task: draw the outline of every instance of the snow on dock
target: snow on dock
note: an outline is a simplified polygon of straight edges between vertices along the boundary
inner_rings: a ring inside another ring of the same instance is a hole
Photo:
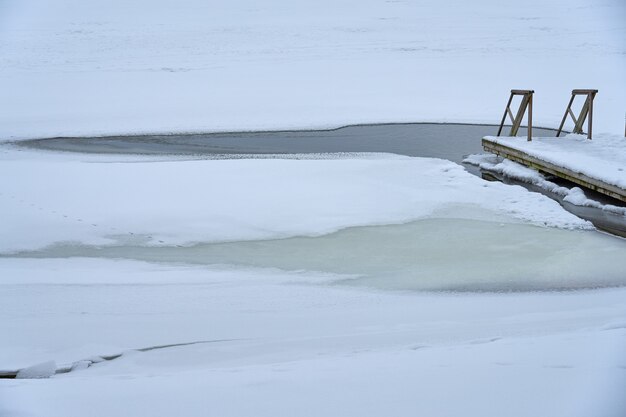
[[[620,200],[626,203],[626,138],[612,135],[600,135],[588,140],[584,135],[570,134],[564,137],[547,137],[533,138],[532,142],[519,137],[500,137],[488,136],[483,138],[482,142],[483,148],[487,151],[547,173],[566,179],[577,184]]]

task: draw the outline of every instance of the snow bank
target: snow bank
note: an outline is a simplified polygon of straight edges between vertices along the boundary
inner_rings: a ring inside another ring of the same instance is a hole
[[[107,157],[88,157],[89,164],[63,156],[35,153],[16,159],[9,156],[0,166],[0,176],[5,179],[0,190],[0,216],[6,220],[0,224],[0,250],[6,252],[40,247],[63,241],[103,244],[116,242],[157,245],[177,245],[193,243],[278,238],[299,235],[320,235],[351,226],[397,223],[428,217],[478,218],[497,221],[522,221],[537,225],[574,229],[593,229],[590,224],[563,210],[556,202],[520,187],[486,182],[470,174],[457,164],[445,160],[392,156],[364,159],[300,160],[210,160],[145,162],[140,157],[133,162],[117,162]]]
[[[0,21],[2,59],[0,63],[0,140],[35,137],[160,132],[227,131],[287,128],[323,128],[363,122],[444,121],[498,123],[511,88],[535,88],[535,124],[557,127],[573,88],[599,88],[595,104],[594,125],[596,132],[623,133],[626,90],[624,48],[623,1],[573,0],[509,2],[486,0],[477,2],[428,0],[417,2],[364,0],[297,2],[287,0],[243,1],[109,0],[3,0]]]
[[[42,363],[30,366],[19,370],[16,376],[17,379],[33,379],[48,378],[55,374],[56,370],[56,363],[53,361],[48,361]]]

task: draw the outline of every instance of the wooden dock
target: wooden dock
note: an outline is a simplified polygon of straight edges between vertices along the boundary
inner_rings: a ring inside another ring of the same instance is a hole
[[[626,203],[626,189],[617,186],[572,170],[543,160],[535,156],[527,154],[526,152],[504,145],[488,138],[483,138],[482,143],[483,149],[488,152],[522,164],[537,170],[543,172],[559,177],[581,186],[598,192]]]

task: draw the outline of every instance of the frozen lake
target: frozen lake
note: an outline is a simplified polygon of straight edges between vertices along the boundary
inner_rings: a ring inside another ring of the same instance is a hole
[[[347,385],[357,394],[353,400],[337,396],[331,408],[354,410],[348,414],[369,415],[363,400],[373,391],[394,409],[440,410],[442,391],[454,409],[458,395],[468,395],[475,406],[462,412],[471,415],[510,414],[510,403],[522,397],[526,405],[517,415],[541,415],[583,389],[591,404],[619,410],[624,379],[623,346],[626,241],[598,231],[544,196],[518,186],[482,180],[480,170],[459,165],[466,154],[481,152],[479,139],[494,126],[416,125],[357,126],[321,132],[290,132],[26,141],[25,146],[3,145],[0,151],[0,177],[19,180],[3,181],[0,195],[0,248],[1,290],[0,333],[13,335],[10,343],[0,344],[0,370],[12,371],[44,363],[50,369],[75,369],[46,380],[6,379],[6,410],[29,409],[35,415],[82,416],[85,408],[99,403],[98,416],[142,414],[127,404],[153,408],[155,416],[176,414],[170,404],[196,404],[188,415],[202,415],[216,403],[224,415],[257,415],[257,405],[271,399],[279,408],[268,408],[266,415],[293,415],[308,401],[312,410]],[[296,407],[285,413],[279,400],[295,386],[298,394],[290,393]],[[468,384],[458,375],[488,379],[480,384]],[[523,378],[533,379],[533,390],[518,390]],[[99,363],[99,355],[118,358]],[[424,396],[415,403],[416,386]],[[550,400],[539,401],[552,388]],[[375,414],[389,414],[387,405]]]
[[[36,149],[96,154],[111,154],[170,155],[209,158],[283,157],[290,154],[351,153],[391,153],[415,157],[426,157],[446,159],[461,164],[466,155],[483,153],[480,138],[495,134],[499,127],[494,125],[426,123],[389,124],[357,125],[328,130],[220,133],[168,135],[54,138],[19,141],[18,145]],[[568,211],[591,222],[597,227],[626,238],[626,218],[597,208],[578,206],[562,200],[562,196],[543,190],[528,184],[489,173],[487,178],[497,178],[508,183],[521,185],[533,191],[540,192],[558,201]],[[555,129],[533,128],[534,136],[555,136]],[[605,203],[606,197],[588,190],[589,197]],[[465,163],[466,170],[477,175],[483,175],[480,169]],[[526,133],[523,127],[518,134],[523,137]]]
[[[621,286],[626,284],[626,265],[623,261],[626,243],[621,239],[591,231],[578,231],[542,228],[531,225],[460,219],[428,219],[397,225],[355,227],[316,237],[296,237],[269,240],[208,243],[185,246],[151,246],[139,235],[115,245],[97,246],[59,244],[40,251],[18,253],[12,256],[22,258],[62,258],[75,257],[136,260],[160,263],[202,265],[222,265],[277,269],[289,272],[310,271],[336,275],[330,282],[395,290],[458,291],[517,291],[564,290]]]
[[[0,369],[75,369],[46,379],[0,379],[0,417],[171,417],[392,416],[623,417],[626,406],[626,285],[622,285],[626,241],[600,232],[544,195],[497,181],[484,181],[475,167],[459,165],[466,154],[480,153],[480,136],[496,134],[496,126],[448,126],[446,138],[432,125],[357,126],[330,131],[92,138],[107,135],[315,129],[380,122],[491,123],[498,121],[511,87],[536,90],[533,120],[540,126],[558,126],[572,88],[597,88],[593,132],[624,132],[624,1],[563,0],[516,2],[484,1],[238,1],[0,0],[0,91],[0,335]],[[31,142],[31,149],[7,142],[64,136],[76,138]]]
[[[626,247],[624,240],[593,231],[555,229],[514,223],[483,210],[461,204],[427,218],[399,224],[343,228],[329,233],[309,232],[277,238],[257,237],[252,239],[231,237],[213,238],[208,242],[200,238],[182,245],[157,241],[147,233],[110,234],[111,244],[95,245],[58,242],[39,250],[18,252],[12,255],[17,257],[52,258],[80,257],[135,260],[163,263],[214,265],[278,269],[291,272],[304,270],[337,275],[333,282],[399,290],[504,291],[555,290],[620,286],[626,284],[626,266],[621,260]],[[332,158],[332,154],[392,153],[414,157],[442,158],[461,164],[467,154],[481,153],[480,137],[494,133],[496,126],[453,124],[389,124],[351,126],[332,130],[226,133],[183,135],[164,135],[88,138],[57,138],[22,141],[18,144],[30,149],[110,156],[133,155],[181,159],[249,159]],[[626,230],[626,218],[602,210],[576,206],[560,201],[570,211],[599,225],[609,225],[614,229]],[[554,135],[551,129],[535,129],[536,135]],[[473,166],[463,165],[467,170],[479,176],[483,173]],[[196,193],[201,192],[203,182],[200,177]],[[445,182],[429,192],[447,187]]]

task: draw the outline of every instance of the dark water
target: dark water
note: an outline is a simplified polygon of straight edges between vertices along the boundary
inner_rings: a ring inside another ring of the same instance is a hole
[[[253,132],[131,136],[60,138],[39,139],[18,142],[17,145],[44,150],[104,154],[183,155],[209,157],[221,155],[240,156],[253,154],[258,155],[304,154],[350,152],[383,152],[411,156],[440,158],[459,163],[469,154],[482,153],[481,138],[488,135],[495,135],[499,127],[494,125],[448,124],[416,123],[403,124],[356,125],[329,130]],[[626,236],[626,218],[597,209],[577,206],[562,201],[561,197],[532,187],[526,184],[498,178],[507,182],[515,183],[544,194],[560,202],[565,209],[580,217],[591,221],[599,228],[621,236]],[[555,130],[535,128],[532,133],[537,136],[555,136]],[[610,204],[621,204],[615,201],[607,201],[603,196],[587,193],[591,197]],[[476,175],[486,174],[473,166],[465,165],[466,169]],[[520,129],[520,136],[526,136],[524,129]]]
[[[293,154],[352,152],[383,152],[403,155],[441,158],[460,163],[465,155],[482,152],[480,139],[484,136],[497,134],[498,127],[490,125],[440,124],[385,124],[349,126],[331,130],[218,133],[183,135],[159,135],[121,136],[90,138],[56,138],[21,141],[20,145],[40,149],[86,153],[166,155],[196,155]],[[555,135],[554,131],[546,129],[534,129],[537,135]]]

